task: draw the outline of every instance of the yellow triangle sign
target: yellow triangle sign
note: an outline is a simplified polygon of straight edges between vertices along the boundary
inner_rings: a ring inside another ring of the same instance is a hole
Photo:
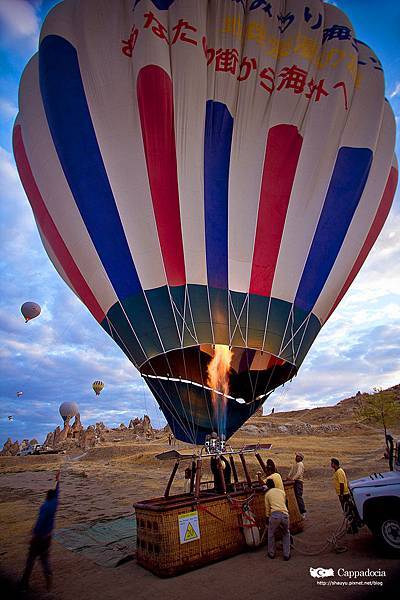
[[[186,541],[195,539],[198,537],[196,532],[193,527],[191,523],[189,522],[186,533],[185,534],[184,540]]]

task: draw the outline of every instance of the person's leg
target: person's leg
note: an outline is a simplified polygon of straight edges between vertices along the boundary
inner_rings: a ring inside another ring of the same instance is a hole
[[[342,503],[342,508],[345,516],[348,517],[350,510],[350,495],[348,494],[344,495],[343,494],[341,505]]]
[[[346,507],[346,503],[348,502],[350,496],[347,494],[348,495],[338,496],[343,512],[345,512]]]
[[[269,519],[268,530],[268,554],[271,558],[275,556],[275,534],[276,530],[279,526],[280,522],[280,517],[273,512]]]
[[[289,519],[288,515],[283,514],[281,518],[281,527],[283,534],[282,538],[283,548],[283,555],[285,559],[289,559],[290,557],[290,540],[289,523]]]
[[[296,480],[294,486],[295,495],[297,500],[298,506],[301,514],[304,514],[306,511],[305,505],[303,497],[303,482],[298,480]]]
[[[33,539],[30,544],[25,567],[24,572],[22,576],[21,583],[22,587],[28,587],[29,581],[38,552],[37,542]]]
[[[42,565],[43,572],[46,580],[47,591],[50,591],[52,584],[52,573],[49,554],[50,552],[51,538],[49,535],[49,538],[43,541],[40,550],[40,558]]]

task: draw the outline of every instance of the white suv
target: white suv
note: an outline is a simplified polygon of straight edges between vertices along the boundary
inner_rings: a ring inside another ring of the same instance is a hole
[[[365,524],[377,538],[384,549],[392,553],[400,554],[400,440],[398,443],[394,461],[393,442],[391,439],[391,449],[390,466],[395,469],[384,473],[375,473],[363,478],[351,481],[349,486],[353,503],[349,507],[349,516],[353,523],[353,528]]]
[[[22,449],[19,454],[21,456],[32,455],[40,453],[38,452],[41,447],[40,443],[35,445],[29,445]]]

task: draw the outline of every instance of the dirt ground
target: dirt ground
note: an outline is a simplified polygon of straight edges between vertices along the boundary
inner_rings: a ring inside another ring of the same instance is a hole
[[[3,588],[2,598],[47,598],[57,600],[118,600],[122,598],[180,600],[198,600],[217,596],[223,600],[251,600],[255,598],[282,599],[356,598],[395,597],[400,587],[399,573],[400,561],[381,554],[369,532],[364,528],[355,536],[347,535],[342,542],[347,548],[346,552],[337,555],[331,549],[313,557],[302,553],[318,549],[342,521],[340,506],[331,482],[330,457],[335,456],[340,459],[350,479],[388,469],[383,454],[382,436],[377,433],[356,433],[344,436],[278,436],[268,439],[273,445],[271,450],[263,453],[264,459],[272,457],[283,476],[288,472],[295,450],[303,450],[305,457],[306,478],[304,495],[308,510],[305,531],[295,537],[295,545],[290,562],[284,562],[279,551],[275,560],[269,560],[263,547],[170,579],[160,579],[131,561],[113,569],[102,567],[54,542],[52,546],[52,561],[54,572],[54,586],[51,594],[46,594],[40,564],[36,564],[31,581],[31,592],[18,595],[16,584],[23,569],[31,529],[47,489],[52,486],[58,464],[62,467],[61,493],[56,528],[69,527],[75,524],[132,514],[133,502],[162,494],[172,465],[155,460],[154,455],[167,449],[165,439],[143,444],[133,443],[114,444],[73,455],[0,458],[0,572]],[[322,580],[311,578],[310,567],[319,567],[362,571],[368,569],[385,571],[385,576],[349,578],[335,576],[336,583],[321,585]],[[234,447],[259,440],[239,435],[231,440]],[[182,473],[172,491],[180,492],[182,487]],[[254,461],[250,466],[253,474],[259,469]],[[360,585],[367,580],[371,585]]]

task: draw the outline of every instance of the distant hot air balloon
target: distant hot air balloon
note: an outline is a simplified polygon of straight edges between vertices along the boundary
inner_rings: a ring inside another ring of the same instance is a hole
[[[99,395],[103,389],[104,387],[104,383],[101,381],[94,381],[92,385],[93,390],[95,391],[96,395]]]
[[[21,307],[21,312],[25,319],[25,323],[29,322],[28,321],[33,319],[40,315],[41,311],[41,309],[40,305],[34,302],[25,302]]]
[[[21,391],[17,391],[16,395],[17,397],[21,397],[23,394],[23,392]]]
[[[382,66],[370,47],[355,39],[353,27],[344,13],[335,6],[315,0],[271,0],[263,10],[260,2],[158,0],[135,2],[128,12],[126,0],[67,0],[54,6],[42,27],[39,51],[29,62],[22,77],[13,140],[16,163],[46,250],[60,275],[137,368],[149,386],[177,439],[200,444],[214,429],[229,438],[263,403],[270,393],[296,374],[313,342],[358,273],[387,218],[397,183],[397,163],[394,155],[395,121],[390,105],[385,100]],[[217,377],[208,377],[211,361]]]
[[[13,421],[14,417],[11,415],[9,415],[8,418],[9,421]]]
[[[73,402],[65,401],[67,402],[63,402],[60,406],[59,409],[60,414],[64,421],[64,422],[69,419],[70,419],[75,416],[79,413],[79,409],[77,403]]]

